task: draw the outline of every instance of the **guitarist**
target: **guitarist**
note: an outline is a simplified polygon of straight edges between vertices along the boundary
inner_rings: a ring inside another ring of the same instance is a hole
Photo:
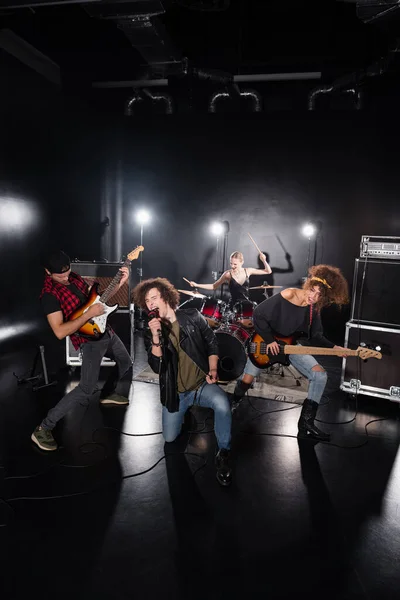
[[[87,405],[91,396],[96,390],[102,358],[111,351],[116,363],[101,391],[100,402],[104,404],[125,405],[129,402],[127,398],[114,393],[118,382],[132,365],[131,358],[120,338],[108,326],[104,335],[99,339],[87,339],[76,332],[89,320],[104,313],[103,305],[99,302],[93,305],[82,315],[74,320],[68,321],[68,317],[80,306],[86,302],[89,292],[89,287],[82,277],[71,271],[70,259],[63,251],[55,251],[46,256],[43,261],[46,275],[40,298],[43,309],[53,333],[60,341],[69,335],[76,350],[80,349],[82,353],[81,377],[79,385],[61,399],[56,406],[51,409],[40,425],[36,427],[31,436],[32,441],[42,450],[51,451],[58,449],[52,431],[60,419],[77,404]],[[119,290],[129,277],[128,267],[121,267],[122,277],[114,292]]]
[[[310,267],[308,278],[301,288],[288,288],[259,304],[254,310],[254,328],[267,344],[266,351],[273,355],[279,354],[280,348],[274,337],[274,332],[284,337],[294,336],[305,344],[333,348],[338,350],[338,356],[343,347],[335,345],[323,336],[320,312],[322,308],[331,304],[343,305],[348,302],[348,284],[339,268],[323,264]],[[327,381],[327,373],[312,355],[289,355],[290,363],[309,380],[308,398],[304,401],[298,425],[299,437],[312,437],[322,441],[329,441],[329,435],[318,429],[314,422],[319,404]],[[248,358],[243,375],[236,385],[233,399],[232,410],[234,411],[249,388],[255,376],[260,373],[260,369],[254,366]]]

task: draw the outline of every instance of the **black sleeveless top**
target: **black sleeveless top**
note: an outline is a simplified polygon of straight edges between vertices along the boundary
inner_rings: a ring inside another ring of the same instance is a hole
[[[245,268],[246,279],[242,285],[233,278],[232,273],[229,282],[229,289],[231,296],[231,302],[232,306],[237,302],[243,300],[249,301],[249,277]]]

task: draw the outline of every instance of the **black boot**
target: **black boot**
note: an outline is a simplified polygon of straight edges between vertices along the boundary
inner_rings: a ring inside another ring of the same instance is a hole
[[[318,403],[310,399],[306,399],[303,404],[301,414],[298,423],[298,438],[306,438],[310,437],[322,441],[330,441],[330,435],[320,430],[314,423],[318,407]]]
[[[230,450],[226,449],[220,449],[217,454],[215,459],[216,469],[216,476],[219,483],[223,486],[229,486],[232,481],[232,471],[230,463]]]
[[[232,414],[236,411],[248,389],[250,388],[252,384],[248,384],[241,381],[238,381],[236,384],[232,400],[231,409]]]

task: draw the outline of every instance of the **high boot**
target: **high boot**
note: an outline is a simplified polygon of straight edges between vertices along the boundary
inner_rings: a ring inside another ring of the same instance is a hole
[[[316,426],[314,422],[318,408],[318,403],[307,398],[303,404],[301,414],[298,423],[298,438],[312,438],[321,441],[330,441],[330,435],[322,431]]]
[[[251,383],[247,384],[242,381],[237,381],[234,392],[232,400],[231,409],[232,414],[236,411],[239,406],[239,405],[247,391],[251,386],[252,385]]]

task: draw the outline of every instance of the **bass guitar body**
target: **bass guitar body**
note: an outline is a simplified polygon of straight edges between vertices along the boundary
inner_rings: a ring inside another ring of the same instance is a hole
[[[266,350],[267,344],[259,334],[254,333],[249,343],[249,357],[254,366],[258,368],[263,369],[274,364],[279,363],[285,365],[289,365],[289,355],[284,353],[284,345],[292,345],[294,342],[294,337],[283,337],[275,335],[275,341],[280,345],[280,352],[276,355],[268,354]]]
[[[105,311],[102,315],[93,318],[86,322],[78,331],[80,334],[90,338],[97,339],[101,337],[106,331],[108,316],[117,310],[119,305],[117,304],[111,307],[103,304]],[[98,283],[94,283],[90,291],[89,297],[86,303],[82,305],[71,314],[68,320],[70,321],[76,319],[82,315],[93,305],[100,302],[100,296],[98,293]]]

